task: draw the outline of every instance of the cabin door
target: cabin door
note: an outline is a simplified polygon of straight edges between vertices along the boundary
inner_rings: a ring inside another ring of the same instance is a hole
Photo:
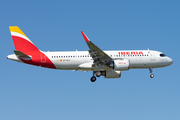
[[[41,55],[41,62],[46,62],[46,57],[42,52]]]
[[[150,60],[155,60],[155,56],[154,52],[151,52],[150,55]]]

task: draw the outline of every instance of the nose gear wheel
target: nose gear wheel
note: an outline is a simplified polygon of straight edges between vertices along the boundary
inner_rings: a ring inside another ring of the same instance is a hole
[[[151,78],[155,77],[154,76],[154,74],[152,74],[152,68],[149,68],[151,74],[150,77]]]

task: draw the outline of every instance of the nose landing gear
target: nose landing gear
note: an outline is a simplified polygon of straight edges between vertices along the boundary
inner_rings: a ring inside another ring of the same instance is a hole
[[[153,78],[154,76],[154,74],[152,74],[152,68],[149,68],[151,74],[150,77]]]
[[[150,77],[153,78],[154,76],[154,74],[151,74]]]

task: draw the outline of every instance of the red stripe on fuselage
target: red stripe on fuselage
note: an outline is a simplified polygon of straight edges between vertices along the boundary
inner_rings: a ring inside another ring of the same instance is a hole
[[[52,62],[48,57],[37,48],[34,44],[27,40],[23,38],[15,36],[12,36],[15,47],[15,49],[20,51],[27,55],[31,56],[31,60],[25,60],[21,58],[20,59],[25,63],[38,66],[45,67],[49,68],[56,69],[55,65]],[[44,59],[42,62],[42,57],[46,57],[44,62]]]

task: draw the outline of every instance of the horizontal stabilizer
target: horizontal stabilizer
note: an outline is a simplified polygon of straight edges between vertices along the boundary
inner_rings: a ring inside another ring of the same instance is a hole
[[[16,56],[25,60],[30,60],[31,58],[31,57],[27,55],[20,51],[16,50],[14,50],[14,52],[16,55]]]

